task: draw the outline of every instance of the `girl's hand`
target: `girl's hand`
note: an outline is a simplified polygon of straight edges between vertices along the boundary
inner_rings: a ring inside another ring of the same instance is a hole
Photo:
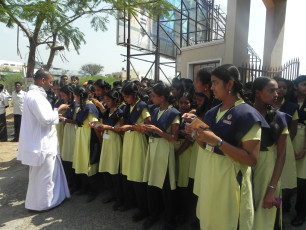
[[[70,107],[69,106],[68,104],[62,104],[58,107],[57,111],[60,112],[62,110],[66,110]]]
[[[299,152],[299,153],[295,155],[295,159],[297,160],[301,159],[305,156],[306,152],[306,149],[303,149],[303,150]]]
[[[59,119],[60,121],[64,121],[65,119],[65,117],[61,115],[59,115]]]
[[[146,131],[146,129],[144,125],[142,124],[137,124],[135,125],[134,126],[134,130],[141,133],[145,133]]]
[[[121,127],[120,126],[120,131],[125,132],[130,131],[128,130],[133,130],[132,127],[132,125],[125,125]]]
[[[197,130],[195,130],[192,128],[191,128],[190,124],[186,123],[185,126],[185,133],[189,135],[190,135],[195,131]]]
[[[152,133],[157,133],[159,130],[160,129],[153,125],[143,125],[145,126],[145,130]]]
[[[191,113],[185,113],[182,115],[182,119],[189,123],[193,120],[192,119],[196,118],[197,116],[195,114]]]
[[[274,201],[275,199],[274,194],[275,190],[270,188],[267,188],[266,194],[263,201],[263,208],[265,209],[269,209],[273,207],[274,205]]]
[[[196,135],[193,137],[197,140],[201,142],[205,142],[211,144],[215,146],[216,144],[221,138],[220,138],[214,134],[211,130],[210,130],[206,128],[202,127],[198,129],[197,128]]]

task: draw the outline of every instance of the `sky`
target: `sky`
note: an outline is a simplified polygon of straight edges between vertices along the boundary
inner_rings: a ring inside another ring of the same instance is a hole
[[[68,61],[62,61],[61,57],[56,55],[53,65],[55,67],[78,71],[83,64],[94,63],[104,66],[104,74],[121,71],[122,68],[126,69],[126,65],[125,58],[120,54],[126,54],[126,48],[121,46],[117,46],[116,42],[117,32],[117,24],[115,19],[111,17],[108,26],[108,31],[104,32],[96,32],[90,27],[88,18],[83,18],[73,24],[86,34],[86,44],[82,45],[78,55],[75,50],[65,51],[63,54]],[[300,74],[306,74],[306,31],[302,25],[305,20],[302,17],[306,8],[306,0],[297,0],[293,1],[287,1],[287,6],[283,55],[283,64],[291,59],[297,57],[301,60]],[[4,24],[0,24],[0,60],[16,61],[26,63],[28,54],[28,39],[20,33],[19,47],[22,55],[22,60],[17,54],[16,48],[17,40],[17,28],[11,29],[6,28]],[[252,0],[251,5],[249,35],[249,43],[259,56],[262,58],[264,42],[265,16],[265,7],[261,0]],[[131,61],[136,70],[143,73],[147,72],[151,64],[133,60]],[[46,63],[48,58],[48,51],[43,47],[39,47],[37,56],[38,60]],[[225,9],[227,0],[215,0],[215,4],[219,4]],[[174,69],[169,69],[165,71],[167,75],[174,76]]]

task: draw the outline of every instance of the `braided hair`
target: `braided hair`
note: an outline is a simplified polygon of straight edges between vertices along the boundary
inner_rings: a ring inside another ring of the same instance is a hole
[[[84,110],[85,106],[84,104],[84,100],[88,99],[88,94],[85,88],[81,86],[77,86],[74,91],[74,93],[76,96],[80,96],[80,110]]]
[[[120,94],[117,89],[113,89],[108,91],[107,92],[105,96],[111,98],[111,99],[116,101],[117,106],[119,105],[120,101]]]

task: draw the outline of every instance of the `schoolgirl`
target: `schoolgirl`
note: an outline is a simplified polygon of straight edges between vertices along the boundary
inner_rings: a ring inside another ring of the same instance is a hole
[[[280,195],[280,178],[285,161],[286,153],[286,140],[288,132],[287,123],[289,118],[288,114],[272,109],[271,104],[272,106],[277,97],[277,90],[278,86],[276,81],[267,77],[258,77],[253,83],[253,87],[252,91],[255,98],[254,107],[266,120],[270,127],[269,129],[262,129],[261,140],[260,153],[257,165],[254,168],[254,190],[255,210],[254,229],[274,229],[277,209],[276,208],[276,200]]]
[[[57,80],[53,82],[53,84],[52,89],[55,95],[55,101],[54,99],[53,109],[55,109],[59,108],[60,105],[65,104],[64,100],[61,98],[60,89],[60,84],[58,80]],[[59,148],[60,152],[62,150],[63,142],[63,135],[64,127],[65,123],[61,121],[56,125],[57,135],[59,144]],[[60,114],[64,116],[66,112],[66,110],[62,110]]]
[[[79,109],[79,105],[75,102],[73,96],[75,85],[70,84],[63,86],[60,90],[61,98],[66,102],[58,108],[59,113],[63,109],[67,110],[65,116],[59,116],[59,119],[65,123],[63,134],[63,144],[61,152],[61,157],[67,180],[71,193],[75,192],[76,188],[75,173],[72,167],[74,152],[75,141],[76,133],[77,128],[75,118],[76,120],[76,115]]]
[[[150,125],[145,125],[145,130],[150,133],[149,140],[149,145],[147,153],[146,161],[143,180],[148,183],[149,216],[143,224],[143,228],[147,229],[151,227],[157,219],[161,210],[162,204],[161,200],[159,198],[162,194],[166,215],[166,220],[165,229],[175,229],[174,191],[176,189],[175,166],[174,144],[177,140],[180,121],[179,115],[179,111],[172,106],[174,98],[170,96],[170,88],[163,83],[159,83],[155,85],[154,84],[151,95],[153,103],[159,107],[154,110],[152,114],[152,119]]]
[[[193,192],[192,194],[193,187],[193,183],[189,183],[190,158],[193,154],[193,147],[192,149],[193,142],[192,138],[185,132],[185,121],[181,121],[179,128],[179,132],[178,139],[174,146],[175,150],[177,169],[177,179],[178,209],[179,223],[182,224],[186,221],[191,212],[189,211],[190,203],[188,203],[192,200]],[[193,100],[193,96],[188,92],[184,92],[178,103],[179,109],[180,114],[188,113],[192,108]]]
[[[172,80],[171,89],[172,96],[175,98],[174,104],[173,106],[178,109],[178,101],[180,97],[181,97],[184,92],[184,86],[181,79],[175,78]]]
[[[107,92],[105,96],[105,102],[108,108],[102,113],[102,119],[103,125],[96,126],[94,122],[91,126],[103,133],[103,143],[101,151],[100,161],[99,166],[99,172],[103,174],[104,179],[108,187],[112,196],[103,202],[107,202],[116,198],[116,202],[112,209],[117,210],[123,203],[123,193],[122,189],[120,173],[122,153],[122,139],[119,133],[114,127],[123,125],[123,111],[118,108],[120,96],[117,90],[114,89]]]
[[[297,133],[293,141],[293,146],[294,146],[296,162],[297,174],[297,192],[295,208],[297,214],[295,218],[290,222],[294,226],[298,226],[302,225],[305,221],[306,215],[306,159],[305,155],[306,153],[306,143],[305,139],[306,137],[305,133],[306,109],[306,75],[302,75],[294,80],[295,96],[292,96],[291,101],[297,103],[299,107],[298,112],[299,119],[298,120],[298,124]]]
[[[291,102],[287,99],[289,90],[290,88],[288,80],[281,78],[277,77],[273,79],[278,83],[278,89],[277,91],[278,95],[277,99],[274,104],[274,107],[278,109],[282,112],[289,114],[292,118],[288,124],[289,134],[286,139],[286,158],[281,177],[282,199],[283,200],[282,205],[282,212],[289,212],[291,204],[290,203],[290,199],[293,193],[292,189],[297,187],[296,162],[292,141],[296,135],[297,130],[298,118],[298,104]]]
[[[195,139],[200,143],[205,141],[206,145],[200,144],[206,150],[198,154],[204,154],[200,171],[201,185],[198,196],[197,215],[200,220],[201,229],[235,230],[240,229],[248,230],[253,228],[253,219],[254,215],[251,182],[251,166],[255,166],[259,155],[261,127],[269,128],[267,123],[257,110],[247,104],[241,99],[242,93],[242,86],[239,80],[240,77],[238,69],[232,65],[223,65],[216,68],[212,73],[211,79],[212,83],[212,90],[216,99],[220,100],[222,103],[208,111],[205,115],[204,121],[209,127],[209,129],[202,128],[196,129]],[[186,125],[188,131],[189,127]]]
[[[92,146],[96,142],[95,138],[97,138],[95,133],[88,124],[91,122],[98,121],[98,111],[92,102],[88,100],[88,95],[85,88],[77,86],[74,92],[74,98],[76,102],[80,105],[79,111],[76,116],[76,123],[78,127],[76,132],[75,143],[75,149],[73,159],[73,168],[75,169],[75,173],[80,175],[81,183],[81,189],[78,193],[79,195],[87,193],[89,187],[87,202],[92,201],[97,196],[98,189],[95,176],[98,171],[98,164],[100,156],[100,149],[96,146]]]
[[[93,85],[94,89],[94,92],[97,98],[92,98],[91,100],[94,105],[98,108],[100,116],[102,115],[100,114],[104,111],[105,107],[104,97],[107,91],[108,85],[104,80],[100,79],[96,81],[95,81]]]
[[[212,108],[213,103],[214,99],[212,92],[210,89],[211,85],[211,74],[213,69],[210,67],[204,67],[206,68],[201,68],[198,72],[194,82],[194,86],[196,94],[197,107],[195,112],[185,114],[182,116],[184,120],[191,117],[198,117],[199,119],[203,120],[207,111]],[[191,155],[190,160],[189,173],[190,185],[193,189],[193,192],[195,195],[192,200],[192,214],[194,215],[193,220],[191,227],[196,229],[200,228],[200,224],[198,218],[197,220],[196,214],[194,210],[196,209],[197,199],[200,193],[201,183],[201,177],[200,179],[201,174],[202,162],[204,154],[203,153],[204,149],[200,148],[199,144],[195,141],[193,142]]]
[[[129,82],[124,85],[122,89],[122,94],[127,105],[124,112],[124,124],[121,128],[121,131],[125,132],[123,142],[122,165],[123,186],[125,197],[125,204],[119,209],[123,211],[132,208],[133,198],[133,192],[136,196],[138,211],[133,217],[133,221],[137,222],[143,219],[148,214],[147,202],[146,183],[143,182],[143,177],[147,146],[148,145],[146,136],[138,127],[144,124],[148,124],[151,119],[150,115],[148,111],[147,104],[140,99],[138,89],[135,83]]]

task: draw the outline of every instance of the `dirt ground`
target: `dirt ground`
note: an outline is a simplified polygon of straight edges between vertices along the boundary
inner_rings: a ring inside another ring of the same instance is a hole
[[[142,229],[142,222],[138,223],[132,223],[131,218],[136,211],[135,209],[126,212],[112,211],[112,203],[103,205],[102,200],[108,195],[106,191],[102,189],[98,197],[92,203],[86,203],[86,197],[73,195],[70,199],[66,201],[58,207],[47,212],[35,213],[27,211],[24,206],[28,180],[28,166],[23,165],[16,160],[18,143],[14,142],[0,142],[0,229],[87,229],[118,230],[135,230]],[[284,229],[289,230],[306,230],[306,223],[298,228],[295,228],[290,225],[290,221],[295,215],[293,208],[290,213],[284,214]],[[13,132],[13,123],[12,106],[7,111],[7,120],[9,139],[10,140],[14,137],[9,135]],[[161,230],[164,222],[161,220],[153,226],[151,230]],[[186,230],[190,229],[190,222],[177,228],[177,230]]]

